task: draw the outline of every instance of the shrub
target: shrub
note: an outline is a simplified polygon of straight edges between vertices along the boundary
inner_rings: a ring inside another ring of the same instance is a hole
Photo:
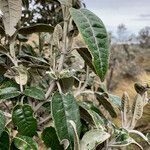
[[[48,24],[41,23],[31,24],[24,26],[20,23],[21,16],[22,4],[20,0],[15,0],[11,1],[0,1],[1,9],[3,13],[3,24],[0,28],[1,33],[0,58],[0,101],[1,105],[0,118],[0,148],[3,149],[37,150],[39,146],[37,142],[42,139],[46,147],[55,150],[67,149],[68,150],[92,150],[101,145],[102,148],[124,147],[131,144],[135,144],[142,149],[142,148],[129,134],[135,134],[139,136],[149,143],[148,138],[140,132],[134,130],[137,120],[141,118],[143,111],[143,107],[148,103],[147,92],[149,85],[144,86],[139,84],[135,84],[135,88],[137,92],[133,105],[129,107],[129,98],[127,93],[123,94],[122,100],[118,97],[109,93],[105,87],[104,81],[108,69],[109,59],[109,42],[107,32],[103,23],[95,14],[84,8],[76,9],[75,5],[81,1],[69,1],[59,0],[62,10],[63,22],[59,22],[54,27]],[[72,58],[79,57],[74,51],[78,52],[83,59],[84,65],[76,69],[72,69]],[[27,43],[29,34],[38,33],[39,41],[35,48]],[[79,33],[87,46],[81,47],[73,47],[72,44],[75,38]],[[117,118],[119,114],[121,110],[122,125],[119,127],[112,122],[112,118]],[[94,84],[90,84],[93,78],[99,78],[97,89]],[[44,40],[44,36],[48,36],[50,42],[45,44]],[[45,58],[44,48],[50,54]],[[95,101],[89,101],[90,97]]]

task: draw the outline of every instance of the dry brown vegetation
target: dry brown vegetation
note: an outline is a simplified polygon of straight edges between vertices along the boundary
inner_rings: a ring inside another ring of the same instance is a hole
[[[128,61],[125,61],[126,57],[122,57],[122,55],[125,55],[125,53],[122,47],[123,46],[115,46],[116,51],[118,52],[117,56],[114,55],[116,54],[112,54],[113,56],[111,57],[117,57],[117,58],[119,61],[121,56],[123,59],[125,59],[121,61],[121,65],[120,63],[118,67],[117,65],[115,72],[114,70],[114,75],[112,81],[112,85],[114,85],[111,92],[121,97],[123,92],[125,91],[128,92],[131,101],[129,102],[131,103],[133,102],[136,91],[134,90],[134,86],[135,82],[139,82],[143,84],[150,84],[150,49],[144,49],[138,46],[139,45],[133,46],[130,45],[129,48],[129,53],[134,57]],[[149,125],[150,119],[150,113],[149,108],[150,110],[150,104],[149,104],[145,106],[144,110],[144,114],[140,120],[138,121],[137,126],[138,130],[140,130],[145,133],[150,132],[150,123]],[[135,70],[134,66],[138,67]],[[132,67],[133,63],[134,65],[132,69]],[[127,66],[128,68],[125,67]],[[127,70],[124,69],[126,68]]]

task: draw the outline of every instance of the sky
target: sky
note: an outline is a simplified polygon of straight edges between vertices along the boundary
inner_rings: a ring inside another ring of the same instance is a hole
[[[118,25],[123,23],[124,24],[125,24],[127,28],[129,33],[133,33],[137,34],[141,28],[145,27],[146,26],[150,26],[150,0],[83,0],[83,2],[85,2],[87,8],[96,14],[101,18],[105,25],[108,31],[111,31],[115,33]]]
[[[81,1],[85,2],[87,8],[96,14],[101,18],[105,25],[108,31],[110,31],[116,33],[117,26],[122,23],[126,25],[127,28],[129,33],[133,33],[137,34],[138,33],[140,29],[144,28],[146,26],[150,26],[150,0],[83,0]]]

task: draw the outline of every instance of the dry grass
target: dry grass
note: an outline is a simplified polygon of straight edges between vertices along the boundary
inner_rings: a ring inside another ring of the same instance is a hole
[[[117,85],[118,86],[114,89],[113,93],[119,96],[120,97],[122,97],[123,92],[127,92],[129,94],[130,98],[133,98],[134,97],[136,93],[134,89],[134,84],[135,82],[131,79],[123,78],[125,79],[121,79]]]
[[[123,78],[125,79],[121,79],[118,83],[117,86],[113,91],[113,93],[121,97],[124,91],[125,91],[129,94],[130,98],[133,98],[135,96],[136,92],[134,89],[134,87],[135,81],[131,78]],[[150,84],[150,73],[143,72],[143,73],[137,76],[137,78],[136,82],[139,82],[143,84],[148,84],[146,83]]]

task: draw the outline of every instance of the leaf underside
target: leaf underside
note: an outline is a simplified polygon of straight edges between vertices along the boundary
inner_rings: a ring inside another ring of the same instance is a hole
[[[6,34],[10,35],[11,37],[15,32],[16,31],[15,27],[17,24],[19,20],[20,18],[21,20],[22,6],[22,1],[20,0],[0,0],[0,7],[3,13],[3,21],[5,29]]]
[[[0,25],[0,35],[4,36],[5,35],[5,31],[3,27]]]
[[[70,6],[71,8],[72,4],[70,0],[57,0],[59,1],[61,5],[68,6]]]
[[[111,135],[106,132],[98,129],[94,129],[92,130],[91,130],[86,133],[85,134],[82,139],[81,142],[81,144],[80,149],[83,150],[93,150],[99,145],[97,144],[101,144],[102,143],[110,137],[110,136]]]
[[[80,55],[84,60],[87,65],[96,73],[95,69],[92,63],[92,57],[90,53],[87,48],[81,48],[77,49],[77,50]]]
[[[30,26],[20,28],[18,32],[21,34],[26,35],[38,32],[38,33],[43,32],[47,32],[52,33],[54,29],[53,27],[47,24],[45,24],[39,23],[41,24],[37,24]]]
[[[107,93],[102,94],[98,92],[95,92],[95,95],[100,104],[103,105],[104,108],[108,111],[111,116],[111,117],[116,118],[117,117],[117,113],[116,108],[118,107],[115,107],[114,103],[111,101]]]
[[[94,126],[98,129],[102,129],[103,131],[104,127],[104,121],[100,115],[96,112],[91,109],[90,108],[89,104],[85,102],[81,102],[79,103],[80,109],[80,113],[82,118],[83,116],[83,119],[90,123],[92,126],[94,122]]]

